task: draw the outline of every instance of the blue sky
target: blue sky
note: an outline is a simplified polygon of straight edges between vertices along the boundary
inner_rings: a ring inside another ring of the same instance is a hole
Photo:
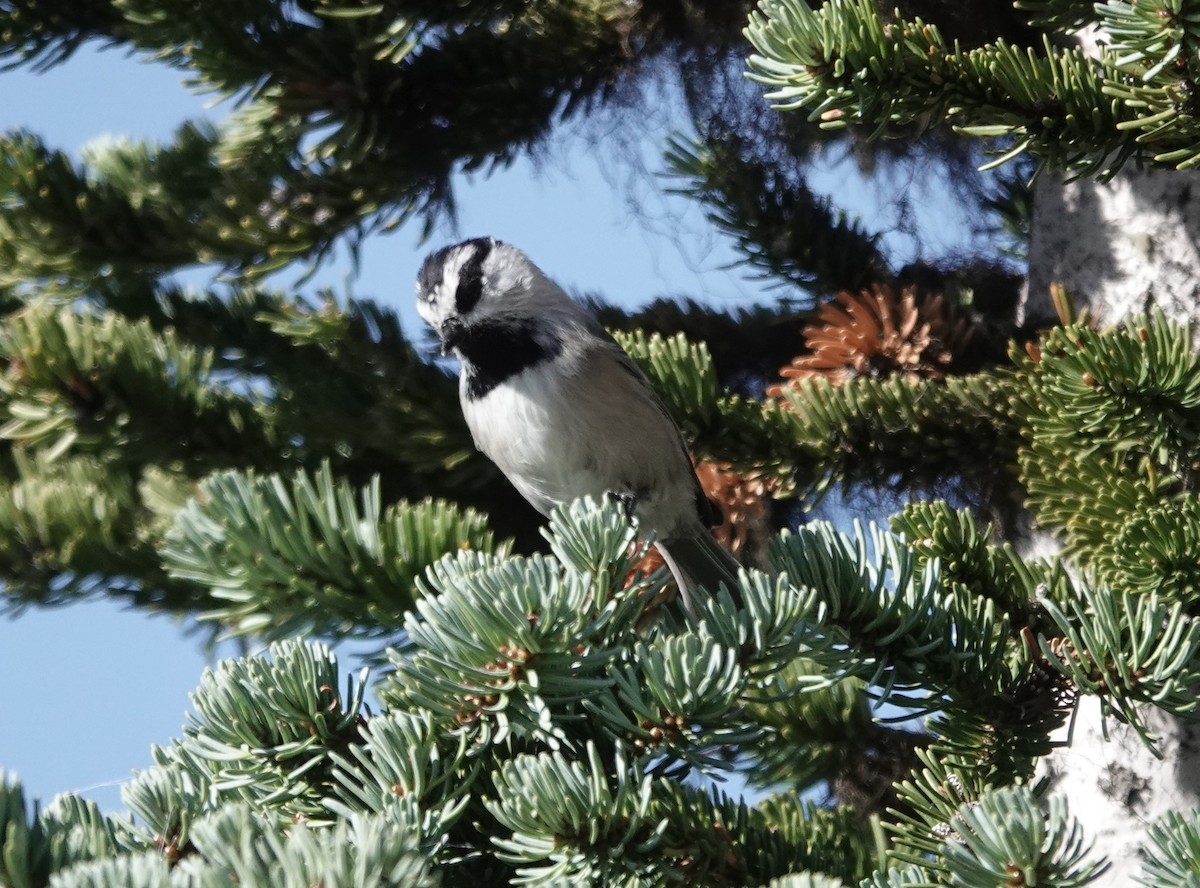
[[[661,194],[647,178],[632,186],[619,181],[616,164],[604,169],[584,139],[569,137],[536,166],[525,160],[488,178],[460,183],[458,229],[439,232],[428,245],[420,244],[415,225],[370,240],[361,252],[361,271],[354,279],[344,258],[328,263],[304,289],[309,293],[322,284],[398,307],[411,334],[420,326],[412,306],[412,282],[422,257],[430,249],[459,236],[490,234],[520,246],[560,283],[577,292],[594,292],[622,305],[637,305],[656,297],[687,294],[723,307],[769,298],[757,283],[726,267],[738,260],[730,242],[707,224],[699,207]],[[206,663],[197,638],[184,637],[184,624],[95,601],[52,610],[28,610],[15,619],[0,619],[0,711],[5,713],[0,739],[0,766],[20,776],[29,795],[46,801],[61,791],[78,791],[112,811],[120,807],[118,786],[136,768],[149,766],[151,743],[165,744],[181,732],[189,697]],[[0,72],[0,88],[6,99],[0,114],[0,129],[28,128],[53,146],[75,153],[90,140],[120,135],[166,140],[181,120],[204,114],[220,119],[227,110],[182,87],[180,72],[110,50],[101,52],[84,47],[70,62],[39,75],[22,71]],[[849,180],[845,164],[823,174],[843,206],[866,213],[877,205],[878,193]],[[646,133],[645,157],[652,170],[667,130],[665,121]],[[922,191],[938,185],[906,183],[898,192],[923,202]],[[935,232],[962,232],[961,220],[943,218]],[[920,245],[892,244],[908,260]],[[935,197],[944,218],[954,209]]]

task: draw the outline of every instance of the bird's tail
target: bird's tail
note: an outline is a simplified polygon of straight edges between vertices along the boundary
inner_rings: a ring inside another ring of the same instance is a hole
[[[701,587],[714,594],[720,585],[724,584],[737,601],[738,597],[738,573],[741,567],[731,554],[717,543],[707,528],[698,526],[694,534],[656,542],[655,544],[679,586],[684,606],[691,616],[696,616],[694,603]]]

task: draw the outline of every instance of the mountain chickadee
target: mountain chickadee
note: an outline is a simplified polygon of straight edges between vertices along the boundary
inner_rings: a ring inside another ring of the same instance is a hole
[[[739,564],[715,542],[709,530],[713,509],[701,489],[679,431],[643,373],[599,323],[515,247],[491,238],[476,238],[435,251],[423,262],[416,284],[418,314],[440,335],[443,354],[452,349],[460,362],[460,401],[476,446],[496,464],[516,488],[542,515],[579,496],[612,497],[656,535],[655,544],[679,584],[685,607],[694,614],[693,592],[699,584],[715,591],[722,582],[735,592]]]

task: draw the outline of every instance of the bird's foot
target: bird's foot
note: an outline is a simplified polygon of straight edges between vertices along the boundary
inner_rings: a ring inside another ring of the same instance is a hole
[[[633,524],[636,507],[639,499],[638,495],[629,490],[621,491],[608,490],[607,496],[620,506],[628,524]]]

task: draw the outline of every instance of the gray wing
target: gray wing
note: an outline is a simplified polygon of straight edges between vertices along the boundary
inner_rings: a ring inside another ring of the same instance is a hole
[[[671,446],[683,466],[692,502],[692,514],[706,527],[710,527],[719,521],[715,508],[705,494],[695,473],[694,465],[683,436],[669,410],[640,366],[629,356],[615,339],[597,323],[597,350],[603,349],[603,358],[587,362],[592,366],[610,364],[629,379],[624,385],[615,385],[618,390],[630,387],[634,390],[630,396],[630,402],[641,401],[659,415],[662,427],[670,430],[672,441],[669,445],[663,440],[662,446]]]

